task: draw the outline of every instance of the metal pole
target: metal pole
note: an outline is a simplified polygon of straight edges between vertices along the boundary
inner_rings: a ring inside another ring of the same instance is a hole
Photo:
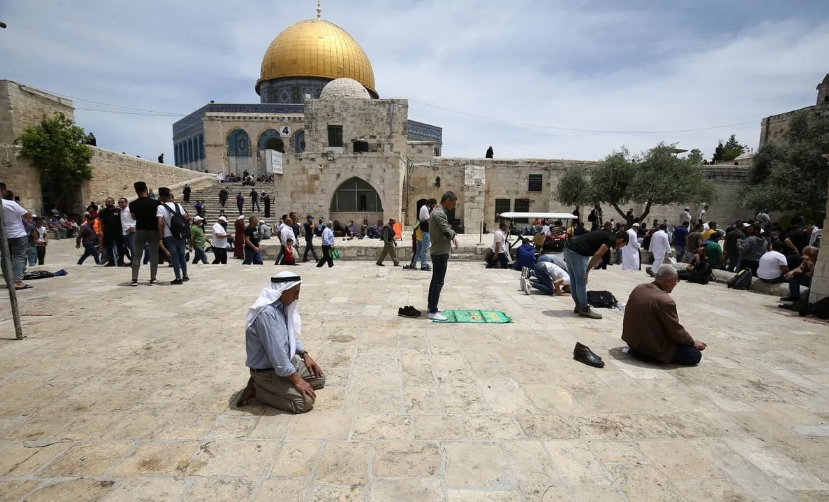
[[[12,269],[10,256],[10,252],[8,246],[8,239],[4,222],[4,211],[0,209],[0,255],[5,271],[4,278],[8,289],[12,315],[15,329],[16,339],[23,339],[23,334],[16,294],[15,286],[12,274]]]
[[[481,221],[479,229],[480,230],[479,235],[479,244],[482,244],[482,238],[484,222],[482,221]]]

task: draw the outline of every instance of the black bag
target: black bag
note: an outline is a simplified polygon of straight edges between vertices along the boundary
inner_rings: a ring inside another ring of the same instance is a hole
[[[190,228],[189,223],[181,212],[179,204],[175,203],[175,212],[173,212],[165,202],[161,205],[171,213],[171,220],[168,226],[173,237],[180,239],[188,239],[190,236]]]
[[[491,264],[495,261],[495,255],[491,248],[489,249],[488,249],[485,255],[485,261],[488,265]]]
[[[688,279],[690,283],[695,283],[703,285],[707,285],[711,279],[712,271],[712,266],[707,262],[701,262],[696,264],[690,278]]]
[[[607,291],[588,291],[587,294],[589,304],[594,307],[599,308],[612,308],[616,307],[618,303],[613,294]]]
[[[734,276],[733,278],[728,281],[727,286],[728,288],[732,288],[738,290],[750,290],[752,282],[752,274],[750,269],[743,269]]]
[[[810,306],[809,313],[823,320],[829,320],[829,297],[825,297]]]

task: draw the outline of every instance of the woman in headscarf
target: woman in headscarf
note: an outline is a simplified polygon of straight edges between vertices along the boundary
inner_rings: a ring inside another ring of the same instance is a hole
[[[240,259],[244,259],[244,244],[245,238],[244,234],[246,225],[245,224],[245,219],[244,215],[240,215],[237,219],[235,223],[235,230],[236,234],[234,240],[234,258]]]
[[[259,297],[249,309],[246,322],[246,364],[250,369],[251,376],[245,389],[237,402],[237,406],[245,406],[254,398],[269,406],[294,413],[304,413],[311,410],[316,398],[315,390],[322,388],[326,382],[321,367],[307,352],[298,337],[301,331],[301,323],[298,307],[301,279],[298,275],[285,271],[272,278],[270,285],[262,290]]]

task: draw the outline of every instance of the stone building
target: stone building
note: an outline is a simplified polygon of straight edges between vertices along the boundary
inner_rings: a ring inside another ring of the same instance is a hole
[[[768,143],[779,143],[783,141],[783,137],[792,118],[796,115],[804,112],[825,115],[829,114],[829,74],[827,74],[823,80],[817,86],[817,97],[815,105],[767,117],[761,121],[760,147]]]
[[[39,171],[25,159],[18,158],[19,148],[12,143],[27,128],[56,113],[61,113],[74,120],[73,101],[8,80],[0,80],[0,180],[8,185],[26,208],[38,214],[49,211],[54,207],[60,188],[41,182]],[[195,188],[215,180],[213,176],[207,177],[202,173],[167,165],[96,147],[90,147],[93,155],[90,163],[93,170],[92,180],[84,183],[78,192],[68,194],[60,202],[61,209],[76,215],[82,214],[89,201],[101,202],[107,197],[136,197],[131,183],[140,178],[145,180],[153,187],[167,186],[174,189],[188,182]]]

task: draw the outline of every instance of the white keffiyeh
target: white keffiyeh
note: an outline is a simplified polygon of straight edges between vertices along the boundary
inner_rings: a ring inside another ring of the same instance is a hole
[[[284,292],[302,283],[301,278],[292,272],[285,271],[278,274],[275,278],[282,280],[277,282],[271,282],[268,287],[262,289],[258,298],[250,308],[247,316],[246,329],[250,328],[264,308],[278,301]],[[297,302],[295,301],[288,305],[285,309],[290,351],[289,355],[291,359],[296,355],[296,340],[301,331],[301,322]],[[285,281],[286,278],[296,278],[292,281]]]

